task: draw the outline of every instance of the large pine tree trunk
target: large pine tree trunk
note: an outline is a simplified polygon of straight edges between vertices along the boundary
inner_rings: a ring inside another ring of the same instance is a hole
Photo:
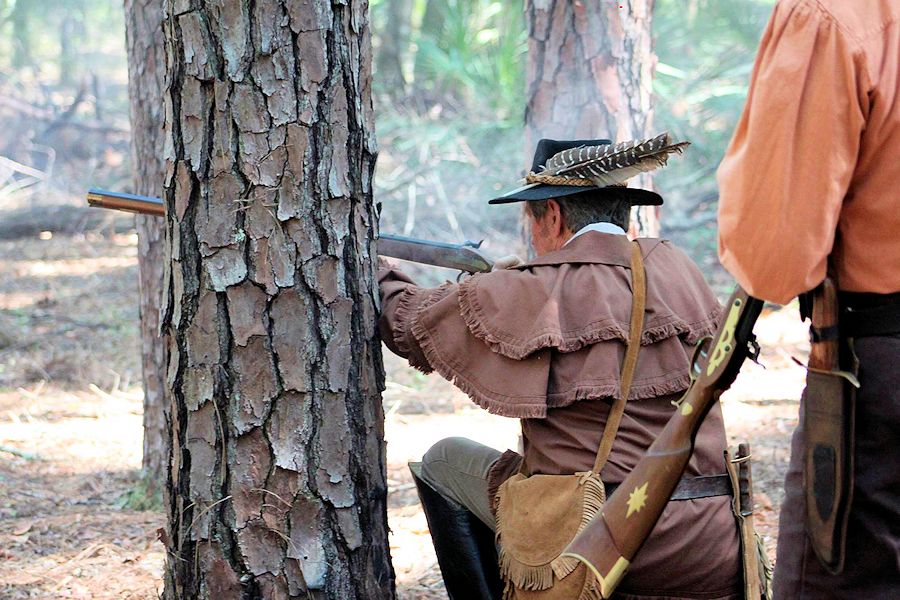
[[[530,152],[541,137],[561,139],[609,138],[618,141],[652,136],[652,77],[656,61],[652,46],[651,23],[653,0],[634,0],[575,2],[564,0],[526,0],[526,18],[529,36],[527,83],[526,135]],[[655,207],[645,207],[637,211],[637,224],[642,235],[657,235],[659,230],[658,213]],[[649,177],[643,176],[632,181],[630,185],[650,189]]]
[[[373,265],[376,217],[370,188],[376,150],[370,91],[371,55],[366,2],[358,0],[209,0],[200,4],[183,0],[166,0],[165,38],[167,51],[166,144],[167,265],[164,322],[170,334],[168,382],[172,400],[173,449],[169,481],[166,598],[232,600],[305,598],[308,589],[330,599],[391,599],[395,593],[387,537],[385,452],[381,398],[383,375],[375,325],[377,296]]]
[[[126,34],[128,57],[133,181],[134,193],[157,197],[161,195],[165,173],[165,164],[162,153],[164,139],[163,120],[163,94],[165,79],[165,59],[162,26],[163,0],[125,0]],[[164,267],[164,230],[162,219],[138,215],[136,221],[139,240],[139,262],[140,306],[144,403],[143,476],[153,493],[162,488],[168,455],[165,413],[165,390],[166,346],[159,334],[159,317]]]

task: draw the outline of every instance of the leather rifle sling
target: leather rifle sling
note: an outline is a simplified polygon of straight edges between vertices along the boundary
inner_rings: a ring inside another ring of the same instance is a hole
[[[629,336],[620,377],[620,394],[611,406],[593,468],[593,472],[599,475],[609,456],[622,418],[633,379],[640,347],[644,321],[646,300],[646,279],[641,248],[635,240],[632,244],[631,259],[631,274],[633,295]]]

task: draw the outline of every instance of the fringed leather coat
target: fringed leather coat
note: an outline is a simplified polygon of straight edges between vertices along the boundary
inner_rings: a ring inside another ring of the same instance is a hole
[[[631,305],[629,240],[624,236],[588,231],[562,248],[516,268],[473,276],[459,284],[448,283],[433,289],[420,288],[398,270],[384,267],[379,270],[382,310],[379,324],[382,337],[390,349],[424,372],[437,371],[468,395],[473,402],[494,414],[521,419],[525,454],[507,451],[491,470],[491,491],[520,468],[527,474],[568,474],[591,469],[612,400],[618,396],[620,371],[628,336]],[[694,263],[668,241],[641,238],[647,279],[647,304],[639,358],[625,413],[609,460],[601,475],[606,484],[622,482],[675,410],[670,401],[678,398],[690,382],[689,365],[695,343],[714,331],[721,307]],[[728,495],[671,502],[647,542],[637,556],[619,590],[622,599],[739,599],[739,541]],[[723,474],[726,442],[721,412],[717,404],[702,425],[685,477]]]

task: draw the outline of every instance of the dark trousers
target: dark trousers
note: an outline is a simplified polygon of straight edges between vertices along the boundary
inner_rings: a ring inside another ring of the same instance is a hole
[[[820,565],[809,543],[805,528],[805,503],[802,485],[803,439],[802,419],[793,436],[790,466],[785,481],[785,499],[781,511],[774,585],[775,600],[880,599],[900,599],[900,335],[860,338],[854,341],[860,364],[859,378],[861,386],[857,394],[856,413],[855,486],[848,525],[845,568],[841,574],[831,575]],[[805,406],[801,400],[801,414]]]

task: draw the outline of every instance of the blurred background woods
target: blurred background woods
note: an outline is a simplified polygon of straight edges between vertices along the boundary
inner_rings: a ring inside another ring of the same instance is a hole
[[[380,151],[375,193],[382,206],[382,230],[450,240],[486,238],[488,251],[503,252],[518,245],[517,207],[488,208],[484,200],[515,184],[526,166],[523,127],[526,97],[527,35],[522,3],[514,0],[371,0],[375,62],[375,100]],[[44,229],[81,227],[115,217],[84,211],[65,213],[66,223],[56,223],[51,206],[62,203],[83,204],[82,191],[91,185],[129,190],[128,107],[123,13],[119,0],[0,0],[0,155],[38,171],[31,176],[11,173],[11,165],[0,166],[0,235],[15,229],[34,234],[36,209],[44,212]],[[667,203],[661,214],[662,234],[686,247],[716,285],[728,285],[715,259],[715,170],[741,110],[758,40],[773,0],[656,0],[653,10],[653,34],[657,59],[654,83],[654,129],[667,130],[694,143],[686,155],[654,178]]]
[[[90,182],[122,187],[128,181],[130,172],[128,119],[127,72],[125,68],[124,22],[121,2],[85,0],[0,0],[0,156],[33,169],[34,173],[23,174],[20,167],[4,162],[0,169],[0,235],[33,234],[41,219],[47,221],[47,229],[64,226],[74,229],[87,223],[64,222],[65,215],[52,207],[69,202]]]
[[[376,118],[381,149],[376,182],[376,199],[383,203],[381,229],[444,239],[487,238],[486,246],[498,254],[518,245],[516,207],[486,207],[484,200],[515,185],[526,165],[523,125],[526,97],[527,34],[521,2],[478,0],[373,0],[372,9],[375,52]],[[709,281],[724,292],[731,284],[716,258],[715,214],[717,195],[714,173],[739,118],[758,42],[774,0],[655,0],[651,25],[657,59],[654,81],[654,130],[669,130],[678,138],[693,142],[684,157],[672,160],[669,167],[654,176],[654,183],[667,201],[661,212],[662,235],[679,243],[702,267]]]

